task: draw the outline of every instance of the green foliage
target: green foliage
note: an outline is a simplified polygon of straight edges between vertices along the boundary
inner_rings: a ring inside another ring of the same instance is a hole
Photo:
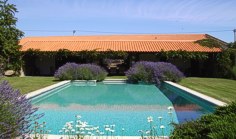
[[[0,0],[0,52],[1,58],[0,56],[0,61],[1,63],[2,61],[4,70],[9,69],[16,70],[14,71],[19,71],[22,63],[20,50],[20,46],[18,44],[18,40],[23,36],[23,32],[16,28],[17,17],[16,19],[15,14],[17,11],[16,6],[12,4],[8,4],[8,0]]]
[[[234,66],[231,71],[233,75],[233,78],[236,79],[236,66]]]
[[[70,56],[75,56],[81,59],[86,59],[91,61],[96,60],[108,58],[113,59],[115,58],[126,59],[128,55],[128,53],[123,51],[118,51],[108,50],[104,52],[100,52],[96,50],[98,49],[90,50],[76,51],[78,52],[71,51],[67,49],[61,49],[55,52],[49,52],[41,51],[37,49],[29,49],[23,53],[25,54],[23,55],[36,56],[42,55],[51,56],[55,56],[55,55],[61,60]]]
[[[163,75],[162,80],[164,81],[168,81],[179,82],[183,79],[179,77],[180,76],[170,71],[166,71],[162,73],[164,74]]]
[[[82,67],[77,69],[77,73],[79,73],[77,77],[78,79],[85,80],[92,80],[93,79],[93,75],[91,70],[89,68],[85,67]]]
[[[228,78],[232,78],[230,79],[234,78],[233,72],[232,67],[233,69],[233,59],[232,57],[234,52],[230,49],[228,49],[223,51],[221,52],[223,53],[219,53],[217,56],[217,75],[215,76],[219,77]]]
[[[207,38],[208,39],[204,39],[195,41],[195,43],[198,43],[199,45],[211,48],[221,48],[221,45],[219,41],[213,39]]]
[[[4,103],[6,104],[1,104],[0,111],[1,114],[0,115],[1,122],[4,122],[1,120],[5,120],[9,122],[7,123],[11,123],[13,125],[0,124],[0,131],[1,131],[0,133],[6,133],[9,132],[9,127],[12,126],[14,127],[18,125],[15,125],[15,122],[17,118],[7,109],[14,107],[9,103]],[[1,134],[0,135],[1,138]]]
[[[236,42],[232,42],[227,45],[230,49],[231,48],[236,49]]]
[[[141,81],[145,83],[151,83],[153,82],[152,77],[153,79],[152,75],[153,77],[153,72],[151,68],[146,67],[142,65],[137,65],[135,72],[136,73],[131,75],[133,76],[129,76],[129,80],[136,81]]]
[[[156,55],[158,55],[163,58],[168,59],[166,60],[178,58],[180,59],[187,60],[191,59],[202,60],[203,60],[208,58],[208,54],[207,53],[199,52],[189,52],[181,50],[173,51],[164,51],[162,50],[161,52]]]
[[[123,51],[115,51],[108,49],[107,51],[102,54],[103,59],[104,58],[111,59],[126,59],[128,57],[128,53]]]
[[[172,134],[171,137],[173,139],[186,138],[197,139],[201,138],[208,139],[219,139],[219,138],[223,139],[236,138],[236,125],[235,121],[236,117],[236,102],[234,102],[227,106],[219,107],[216,110],[213,114],[206,115],[195,121],[190,121],[183,124],[175,125],[175,129]]]
[[[4,61],[4,60],[0,54],[0,79],[3,74],[4,70],[4,63],[3,65]]]

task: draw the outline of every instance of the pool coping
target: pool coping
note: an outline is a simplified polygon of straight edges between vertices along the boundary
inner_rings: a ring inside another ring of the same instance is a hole
[[[226,103],[211,97],[203,94],[199,92],[193,90],[178,84],[170,81],[165,81],[165,83],[166,83],[182,90],[186,91],[188,93],[198,97],[209,102],[214,104],[218,106],[224,106],[228,104]]]
[[[33,91],[27,94],[26,97],[27,98],[29,99],[39,95],[45,92],[53,89],[60,86],[68,83],[72,81],[68,80],[65,80],[67,81],[62,81],[58,83],[45,87],[35,91]]]

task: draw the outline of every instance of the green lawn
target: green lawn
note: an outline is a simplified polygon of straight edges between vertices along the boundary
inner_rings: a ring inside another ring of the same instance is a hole
[[[29,76],[25,77],[8,77],[0,78],[0,82],[4,81],[2,80],[6,80],[14,87],[12,88],[19,89],[23,95],[24,94],[31,92],[32,91],[34,91],[50,85],[57,83],[58,81],[55,80],[54,77],[34,77]]]
[[[42,77],[32,76],[29,76],[25,77],[8,77],[0,78],[0,82],[4,81],[2,80],[7,80],[13,87],[15,89],[19,89],[22,94],[25,94],[42,88],[56,83],[59,82],[53,77]],[[125,76],[109,76],[105,79],[127,79],[127,77]]]
[[[223,101],[227,103],[234,101],[236,101],[236,81],[234,80],[225,79],[213,78],[203,78],[189,77],[184,79],[179,83],[179,84],[192,89],[199,92],[217,99]]]

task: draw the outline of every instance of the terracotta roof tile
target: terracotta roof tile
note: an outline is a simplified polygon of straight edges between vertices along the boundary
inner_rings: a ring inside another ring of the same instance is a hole
[[[206,38],[206,34],[193,34],[177,35],[131,35],[97,36],[77,36],[55,37],[27,37],[20,40],[20,45],[22,45],[22,51],[26,51],[29,49],[38,49],[41,51],[56,51],[60,49],[67,49],[71,51],[93,50],[97,48],[97,51],[106,51],[109,49],[116,51],[139,52],[158,52],[162,50],[166,51],[177,50],[193,51],[200,52],[218,52],[222,50],[218,48],[210,48],[201,46],[198,44],[194,43],[194,41]]]

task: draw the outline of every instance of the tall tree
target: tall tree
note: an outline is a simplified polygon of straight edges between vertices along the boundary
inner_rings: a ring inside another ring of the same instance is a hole
[[[236,42],[230,42],[228,45],[229,48],[233,48],[236,49]]]
[[[2,67],[4,70],[9,69],[16,70],[14,71],[19,71],[22,63],[20,50],[20,46],[18,44],[19,39],[23,36],[23,32],[16,28],[17,17],[16,19],[15,14],[17,12],[18,12],[15,5],[14,4],[10,4],[9,5],[8,0],[0,0],[0,68]]]

